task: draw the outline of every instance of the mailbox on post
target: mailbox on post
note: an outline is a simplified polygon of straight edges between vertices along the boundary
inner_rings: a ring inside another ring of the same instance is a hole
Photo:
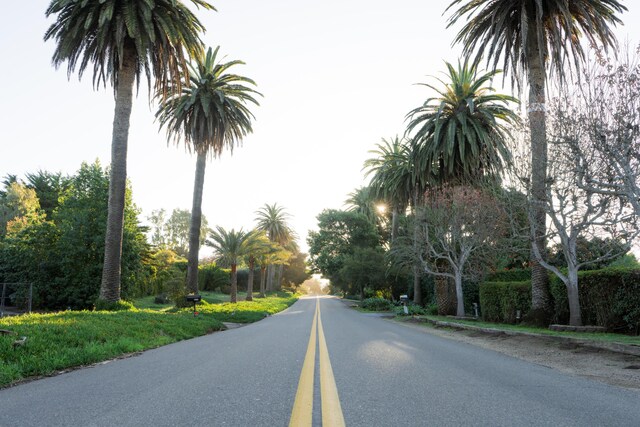
[[[201,295],[197,294],[189,294],[191,295],[186,295],[186,301],[188,302],[192,302],[193,304],[193,309],[194,317],[198,315],[198,313],[196,310],[196,304],[202,300]]]
[[[408,307],[407,308],[408,296],[406,295],[400,295],[400,301],[402,302],[403,306],[404,314],[407,315],[409,314]]]

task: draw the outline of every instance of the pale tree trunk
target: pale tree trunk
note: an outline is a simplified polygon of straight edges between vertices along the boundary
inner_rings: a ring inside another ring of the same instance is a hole
[[[206,164],[206,155],[198,153],[197,158],[193,194],[191,217],[189,235],[189,245],[187,275],[187,288],[190,293],[198,293],[198,271],[199,255],[202,214],[201,208]]]
[[[546,221],[545,206],[546,194],[545,187],[547,167],[546,113],[545,72],[540,55],[540,48],[537,37],[529,35],[529,60],[530,67],[528,76],[530,89],[529,94],[528,116],[530,124],[531,142],[531,169],[532,219],[534,223],[532,229],[532,245],[536,245],[542,252],[543,258],[546,245]],[[536,259],[532,252],[531,258],[532,276],[532,303],[530,316],[530,321],[537,324],[544,325],[548,323],[551,312],[551,302],[547,271]]]
[[[261,265],[260,282],[260,297],[264,298],[266,296],[265,293],[266,272],[266,266]]]
[[[249,270],[248,279],[247,290],[246,301],[252,301],[253,299],[253,295],[252,297],[253,292],[254,272],[254,261],[250,259],[249,266]]]
[[[237,265],[232,263],[231,268],[231,280],[230,301],[232,303],[236,303],[237,301]]]
[[[572,326],[582,326],[581,312],[579,299],[578,278],[578,269],[574,266],[569,265],[568,270],[568,280],[566,284],[570,315],[570,319],[569,324]]]
[[[135,79],[135,52],[133,48],[125,47],[123,64],[118,74],[118,83],[116,89],[112,138],[110,176],[104,259],[99,298],[105,301],[116,302],[120,299],[121,285],[121,266],[123,231],[125,200],[127,172],[127,157],[128,137],[133,96],[133,87]]]
[[[462,273],[459,269],[455,269],[454,273],[455,285],[457,304],[456,315],[459,317],[465,317],[464,302],[464,298],[462,286]]]

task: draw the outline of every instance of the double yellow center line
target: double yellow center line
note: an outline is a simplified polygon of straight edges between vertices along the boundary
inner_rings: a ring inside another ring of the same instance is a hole
[[[289,425],[291,427],[312,426],[316,345],[316,335],[319,342],[319,364],[322,419],[323,426],[330,427],[346,426],[344,420],[336,386],[322,325],[319,299],[317,299],[315,312],[306,354],[303,365]]]

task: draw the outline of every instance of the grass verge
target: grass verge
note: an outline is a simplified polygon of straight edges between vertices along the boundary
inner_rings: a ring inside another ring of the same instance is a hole
[[[439,316],[429,315],[420,317],[443,322],[455,323],[477,327],[526,333],[533,333],[542,335],[568,337],[578,339],[590,340],[602,342],[617,343],[636,345],[640,345],[640,337],[621,334],[607,333],[588,333],[552,331],[545,328],[539,328],[520,325],[494,323],[478,321],[460,320],[444,316]]]
[[[110,312],[102,311],[68,311],[45,314],[35,314],[0,318],[0,329],[12,331],[11,335],[0,334],[0,388],[5,387],[28,377],[45,376],[73,367],[88,365],[120,356],[157,347],[178,341],[207,334],[224,328],[223,321],[249,323],[285,309],[296,301],[297,297],[290,294],[282,293],[262,299],[257,299],[253,302],[211,304],[206,301],[197,307],[201,315],[194,317],[190,309],[172,310],[163,305],[154,310],[150,309]],[[25,344],[14,348],[13,343],[22,336],[28,337]]]
[[[249,323],[254,322],[281,311],[287,308],[299,298],[288,293],[280,292],[269,296],[266,298],[256,298],[252,301],[240,301],[236,303],[225,302],[212,304],[207,302],[206,297],[197,307],[197,311],[204,315],[209,315],[222,322],[245,323]],[[192,312],[192,309],[186,308],[179,311],[183,313]]]

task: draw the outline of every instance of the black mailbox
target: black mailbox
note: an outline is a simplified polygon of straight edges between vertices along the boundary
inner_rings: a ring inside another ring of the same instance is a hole
[[[186,297],[186,301],[189,302],[194,302],[192,303],[200,302],[201,300],[201,295],[195,294],[191,294],[193,295],[187,295]]]
[[[198,315],[198,313],[196,310],[196,304],[202,300],[201,295],[197,294],[190,294],[185,297],[187,302],[192,302],[193,304],[193,311],[194,317]]]

